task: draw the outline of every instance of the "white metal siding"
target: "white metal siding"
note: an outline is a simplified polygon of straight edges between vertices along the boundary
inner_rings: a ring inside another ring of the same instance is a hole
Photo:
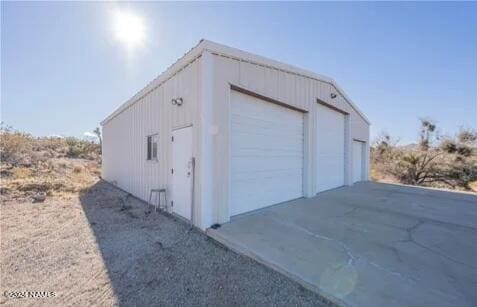
[[[231,207],[229,203],[231,188],[228,179],[232,176],[229,172],[231,163],[230,144],[229,136],[230,132],[231,93],[230,84],[236,85],[282,102],[294,107],[307,111],[304,129],[305,133],[304,190],[304,195],[308,197],[316,194],[317,180],[317,164],[315,152],[316,145],[316,126],[317,116],[315,108],[318,99],[349,113],[347,122],[349,134],[345,134],[345,184],[351,184],[351,142],[353,138],[361,139],[369,144],[369,125],[347,101],[331,83],[303,76],[272,67],[240,60],[226,55],[214,54],[213,85],[213,101],[215,113],[214,118],[217,133],[214,137],[215,172],[214,181],[214,212],[216,212],[216,221],[220,223],[228,221]],[[369,154],[369,146],[366,144],[364,161],[365,165],[363,177],[367,178],[367,162]],[[337,98],[331,99],[331,93],[337,94]]]
[[[316,183],[316,193],[345,185],[345,115],[320,104],[316,103],[317,118],[316,141],[316,155],[317,163],[316,174],[317,178]]]
[[[231,91],[231,216],[304,196],[303,195],[303,114],[299,112],[234,91]]]
[[[231,84],[247,89],[305,111],[304,118],[304,149],[303,192],[308,198],[316,193],[317,177],[316,138],[317,112],[315,108],[317,98],[349,114],[346,121],[345,150],[345,185],[352,182],[352,139],[365,141],[363,161],[363,180],[368,179],[369,141],[369,125],[339,88],[335,86],[333,80],[281,63],[205,41],[193,49],[106,119],[103,123],[103,177],[109,181],[115,181],[122,188],[143,199],[147,199],[150,187],[167,186],[170,181],[171,153],[170,138],[172,129],[193,123],[194,154],[197,158],[197,177],[195,198],[200,227],[209,227],[212,222],[224,223],[230,218],[231,174]],[[159,132],[159,163],[145,162],[145,139],[147,135]],[[183,97],[185,102],[182,107],[171,107],[171,98]],[[334,100],[329,97],[331,93],[338,94]]]
[[[198,59],[187,66],[167,81],[144,96],[137,103],[133,104],[103,125],[103,160],[102,175],[105,180],[115,183],[121,188],[144,200],[148,200],[150,188],[168,187],[171,163],[171,133],[174,128],[193,124],[198,96]],[[159,136],[158,157],[158,162],[146,160],[146,137],[157,132]],[[184,104],[179,107],[171,105],[171,98],[183,97]]]

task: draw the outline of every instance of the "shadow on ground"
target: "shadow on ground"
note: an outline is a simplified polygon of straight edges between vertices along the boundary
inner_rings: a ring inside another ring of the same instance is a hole
[[[118,189],[104,181],[99,181],[96,185],[83,192],[80,198],[83,209],[93,231],[119,305],[125,306],[138,305],[284,305],[306,305],[323,306],[331,304],[318,295],[309,291],[280,274],[261,265],[246,257],[233,253],[198,231],[168,215],[149,211],[147,204]]]

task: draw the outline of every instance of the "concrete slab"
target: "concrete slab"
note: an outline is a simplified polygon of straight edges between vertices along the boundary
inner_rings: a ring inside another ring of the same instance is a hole
[[[477,306],[477,195],[448,192],[367,182],[322,193],[311,199],[300,199],[271,207],[238,217],[216,230],[208,230],[209,235],[229,247],[275,269],[315,291],[342,305],[358,306]]]

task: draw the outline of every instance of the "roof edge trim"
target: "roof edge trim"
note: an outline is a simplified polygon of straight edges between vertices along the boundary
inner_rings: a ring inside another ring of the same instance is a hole
[[[243,61],[247,61],[254,64],[281,70],[285,72],[299,75],[319,81],[327,83],[333,86],[343,97],[368,125],[370,125],[370,121],[359,109],[336,82],[334,79],[303,69],[271,59],[234,48],[203,39],[201,39],[198,44],[186,53],[157,77],[132,97],[120,106],[101,122],[102,127],[115,117],[134,104],[146,95],[171,78],[185,67],[200,57],[205,50],[213,54],[233,58]]]

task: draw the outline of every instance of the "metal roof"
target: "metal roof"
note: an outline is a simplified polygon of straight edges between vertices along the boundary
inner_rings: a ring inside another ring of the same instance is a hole
[[[371,124],[367,118],[344,92],[334,79],[303,69],[274,60],[237,49],[207,40],[201,39],[199,43],[170,66],[162,73],[127,101],[101,122],[102,126],[138,101],[146,95],[175,75],[186,66],[201,56],[205,50],[213,54],[219,55],[251,63],[284,71],[290,73],[325,82],[332,85],[367,123]]]

